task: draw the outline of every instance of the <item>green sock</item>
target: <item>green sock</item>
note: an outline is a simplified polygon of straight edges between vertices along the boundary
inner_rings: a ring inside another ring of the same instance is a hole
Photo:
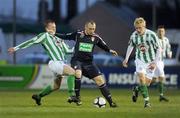
[[[136,88],[135,89],[138,91],[140,91],[141,87],[142,86],[138,85],[134,87]]]
[[[49,84],[47,87],[42,90],[39,94],[40,97],[43,97],[49,94],[54,90],[52,88]]]
[[[161,96],[163,96],[164,89],[163,82],[159,82],[158,85],[158,89]]]
[[[145,101],[148,101],[149,99],[148,89],[146,85],[140,85],[139,88],[140,86],[140,91]]]
[[[69,75],[67,81],[68,89],[69,96],[75,96],[74,90],[75,84],[75,77],[71,75],[70,77]]]

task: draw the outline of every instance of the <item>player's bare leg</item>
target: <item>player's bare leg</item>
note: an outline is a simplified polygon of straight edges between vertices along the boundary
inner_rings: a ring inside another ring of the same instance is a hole
[[[61,82],[63,77],[60,75],[56,75],[56,79],[54,81],[54,85],[53,86],[49,85],[45,88],[38,94],[34,94],[32,95],[32,99],[34,99],[37,105],[41,105],[41,98],[49,94],[54,91],[58,90],[60,88]]]
[[[75,71],[72,67],[68,65],[64,65],[63,74],[64,75],[69,75],[67,80],[68,88],[69,97],[67,101],[70,103],[73,102],[78,102],[78,100],[75,95],[74,90],[75,78],[74,74],[75,76]]]
[[[144,73],[137,73],[138,77],[140,81],[140,84],[138,88],[144,99],[145,104],[144,105],[145,109],[147,107],[150,107],[149,98],[148,90],[146,80],[147,82],[147,80]],[[133,94],[132,99],[133,101],[137,101],[137,96],[136,98],[135,94]]]
[[[63,75],[75,75],[75,70],[71,67],[68,65],[64,65],[63,70]]]

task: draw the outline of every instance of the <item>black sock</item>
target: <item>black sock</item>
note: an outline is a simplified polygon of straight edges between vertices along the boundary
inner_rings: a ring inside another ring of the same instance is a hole
[[[102,84],[104,85],[99,86],[99,88],[103,96],[105,97],[109,104],[112,104],[112,100],[111,95],[106,85],[107,84]]]
[[[81,83],[81,79],[80,78],[76,78],[75,81],[75,91],[76,97],[80,97],[80,93]]]

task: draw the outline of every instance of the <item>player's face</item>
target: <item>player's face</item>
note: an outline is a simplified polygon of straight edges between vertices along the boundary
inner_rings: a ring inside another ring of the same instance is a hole
[[[88,23],[90,24],[85,25],[85,33],[88,35],[93,35],[95,31],[96,27],[96,25],[94,24]]]
[[[49,32],[49,33],[54,35],[56,32],[56,24],[54,23],[48,23],[47,28],[46,26],[46,31]]]
[[[162,39],[165,35],[165,29],[163,28],[159,28],[158,30],[158,34],[159,38],[161,38]]]
[[[135,29],[139,35],[143,35],[145,31],[145,26],[143,24],[139,24],[135,26]]]

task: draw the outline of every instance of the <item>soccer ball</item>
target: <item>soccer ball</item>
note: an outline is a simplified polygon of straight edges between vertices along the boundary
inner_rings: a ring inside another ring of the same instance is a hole
[[[106,106],[106,100],[102,97],[99,97],[95,98],[93,103],[95,107],[102,108]]]

